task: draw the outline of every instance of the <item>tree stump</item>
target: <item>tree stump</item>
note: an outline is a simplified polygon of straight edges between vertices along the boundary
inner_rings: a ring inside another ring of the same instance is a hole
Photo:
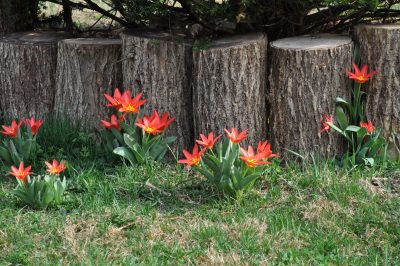
[[[59,114],[65,114],[73,121],[80,122],[87,129],[99,127],[100,120],[108,117],[109,109],[105,107],[106,101],[103,94],[106,92],[112,95],[114,88],[120,87],[122,81],[121,60],[121,41],[117,39],[106,39],[80,38],[78,39],[69,39],[59,42],[57,72],[57,78],[55,104],[55,111]]]
[[[257,141],[266,139],[266,82],[267,37],[263,34],[254,33],[223,38],[211,42],[207,48],[194,52],[193,91],[193,108],[195,127],[195,136],[213,131],[217,134],[224,134],[224,128],[229,130],[234,127],[241,131],[249,129],[249,136],[244,143],[255,145]]]
[[[192,60],[192,45],[184,39],[177,36],[172,36],[166,33],[133,33],[128,31],[121,34],[123,45],[123,68],[124,84],[125,88],[133,89],[136,94],[143,89],[144,98],[148,100],[145,106],[147,113],[157,110],[161,113],[166,111],[172,116],[177,118],[169,127],[165,134],[172,136],[177,136],[177,141],[175,147],[188,149],[193,143],[193,137],[192,95],[191,86]],[[137,87],[137,81],[141,82],[142,86]]]
[[[346,70],[351,69],[353,49],[353,42],[349,37],[325,34],[315,36],[304,36],[281,39],[271,43],[270,48],[271,53],[269,75],[269,98],[270,108],[269,127],[271,131],[271,141],[274,149],[278,149],[282,152],[286,149],[303,154],[316,152],[324,156],[329,156],[343,152],[345,147],[338,134],[320,134],[319,131],[322,127],[321,121],[324,114],[334,114],[335,108],[335,98],[339,96],[350,100],[350,93],[351,83],[346,74]]]
[[[361,56],[361,63],[369,65],[370,69],[378,71],[377,75],[364,85],[364,90],[368,93],[366,115],[378,127],[383,128],[383,134],[389,141],[389,147],[388,152],[391,157],[399,157],[400,137],[400,24],[396,25],[362,25],[355,27],[355,38],[360,48]]]
[[[17,118],[29,116],[43,117],[52,112],[54,101],[55,78],[57,61],[57,42],[69,36],[62,32],[24,32],[7,35],[0,39],[0,108],[2,115],[11,118]]]

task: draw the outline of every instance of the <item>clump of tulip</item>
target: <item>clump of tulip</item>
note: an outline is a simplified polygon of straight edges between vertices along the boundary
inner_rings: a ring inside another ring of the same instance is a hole
[[[10,174],[16,177],[18,184],[12,193],[23,202],[35,209],[45,209],[49,206],[56,206],[62,203],[64,193],[67,186],[65,176],[61,181],[60,174],[66,169],[65,162],[59,163],[56,159],[51,162],[45,162],[48,174],[44,175],[30,176],[34,173],[31,170],[32,166],[25,167],[23,162],[20,163],[18,168],[12,165]]]
[[[117,89],[115,89],[113,96],[107,94],[103,94],[109,102],[106,106],[113,108],[118,112],[118,116],[114,114],[110,116],[110,120],[101,120],[101,126],[105,129],[102,133],[104,142],[107,150],[128,160],[133,165],[142,164],[146,164],[152,161],[158,161],[162,160],[167,152],[169,147],[176,139],[176,137],[164,137],[164,133],[168,126],[174,121],[174,117],[170,118],[168,112],[164,112],[161,116],[156,110],[150,115],[145,114],[141,111],[141,107],[147,102],[142,97],[142,92],[131,98],[131,91],[127,90],[122,93]]]
[[[34,161],[37,152],[39,147],[36,141],[37,135],[40,128],[44,121],[31,117],[30,119],[23,119],[18,122],[16,120],[12,120],[11,125],[2,125],[2,129],[0,132],[4,137],[0,144],[0,157],[3,163],[9,166],[17,164],[24,161],[26,162],[30,162]]]
[[[341,164],[353,167],[359,165],[373,166],[377,158],[381,156],[383,148],[386,142],[385,138],[380,134],[381,130],[375,129],[372,121],[368,120],[365,113],[367,93],[361,90],[363,84],[369,81],[372,76],[376,74],[376,70],[368,73],[368,66],[364,65],[361,70],[353,63],[354,72],[348,72],[349,78],[355,81],[352,91],[352,97],[351,102],[337,96],[336,101],[335,117],[337,122],[335,124],[333,115],[325,115],[322,121],[323,127],[319,133],[328,132],[332,129],[343,137],[347,141],[348,147],[347,151],[341,159]]]
[[[185,159],[177,161],[182,164],[186,164],[188,169],[192,168],[206,177],[210,182],[216,186],[226,195],[234,198],[239,199],[254,186],[255,181],[262,176],[265,172],[268,165],[271,164],[270,159],[278,156],[272,152],[268,141],[259,142],[256,150],[250,145],[247,149],[240,146],[241,141],[248,137],[247,129],[239,133],[236,128],[232,128],[231,132],[225,129],[227,136],[224,140],[217,143],[221,136],[214,137],[213,131],[206,136],[202,134],[200,136],[201,140],[197,140],[193,148],[192,152],[185,150],[183,152]],[[198,148],[200,144],[202,149]]]

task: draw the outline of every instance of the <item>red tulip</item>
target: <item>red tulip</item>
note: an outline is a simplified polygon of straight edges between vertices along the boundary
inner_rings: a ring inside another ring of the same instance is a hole
[[[362,84],[368,81],[370,78],[371,77],[377,73],[376,71],[370,71],[372,72],[368,73],[368,66],[366,65],[363,66],[361,70],[360,72],[360,70],[354,62],[353,65],[355,72],[356,73],[348,72],[349,78],[355,80],[356,83]]]
[[[14,166],[11,166],[11,170],[13,171],[8,173],[16,177],[17,179],[22,180],[27,184],[28,183],[27,176],[29,176],[29,175],[34,173],[32,172],[30,172],[31,166],[24,168],[24,162],[21,162],[18,169]]]
[[[267,140],[263,142],[259,141],[257,151],[259,153],[261,153],[265,155],[265,158],[277,157],[279,155],[272,153],[270,146],[270,145]]]
[[[112,116],[111,114],[111,118],[110,122],[104,120],[100,120],[102,126],[106,129],[111,130],[113,128],[120,130],[121,128],[119,124],[119,122],[125,121],[124,120],[125,116],[123,115],[117,119],[117,116],[113,114]]]
[[[119,112],[132,113],[138,113],[139,111],[139,107],[147,102],[145,101],[147,100],[141,100],[142,93],[140,93],[133,98],[131,98],[129,94],[125,93],[120,97],[115,97],[118,102],[120,103]]]
[[[35,135],[43,123],[43,121],[38,119],[36,120],[32,117],[29,119],[25,119],[24,124],[30,127],[32,135]]]
[[[227,133],[228,137],[232,143],[238,143],[240,142],[248,136],[247,130],[245,130],[239,133],[238,132],[236,128],[232,128],[232,132],[229,132],[226,128],[225,131]]]
[[[247,151],[241,147],[240,148],[241,151],[243,156],[239,156],[241,157],[239,158],[245,162],[247,166],[251,167],[255,167],[260,165],[269,164],[271,162],[265,161],[263,161],[269,157],[266,157],[266,153],[259,153],[255,154],[253,149],[252,146],[249,146]]]
[[[188,170],[191,166],[195,166],[199,164],[201,159],[202,154],[207,150],[205,149],[203,149],[199,152],[198,148],[199,149],[197,144],[195,144],[193,149],[191,153],[186,150],[183,150],[183,154],[187,158],[183,160],[179,160],[178,163],[188,164],[187,165]]]
[[[3,125],[2,124],[3,131],[0,131],[0,133],[1,133],[8,136],[12,138],[16,138],[18,134],[19,127],[20,127],[23,121],[21,121],[17,124],[18,123],[14,120],[13,120],[10,127]]]
[[[331,127],[327,124],[329,123],[333,123],[333,116],[331,115],[324,115],[324,119],[326,119],[322,121],[323,127],[320,131],[320,133],[322,133],[326,131],[330,130]]]
[[[365,128],[368,131],[366,132],[370,134],[374,132],[374,126],[373,124],[369,119],[367,123],[365,123],[361,122],[360,125],[360,126]]]
[[[110,103],[105,105],[108,107],[113,107],[117,109],[117,110],[121,108],[122,106],[119,99],[123,97],[123,95],[127,95],[129,97],[131,93],[130,90],[125,91],[123,94],[121,94],[118,88],[116,88],[113,96],[107,95],[109,94],[104,93],[104,95],[106,98]]]
[[[205,135],[201,134],[200,135],[201,140],[196,140],[197,143],[201,145],[205,148],[212,149],[215,143],[221,136],[214,138],[213,132],[210,132],[207,138]]]
[[[169,116],[168,112],[164,112],[161,118],[161,122],[163,125],[160,129],[163,131],[167,128],[169,124],[175,120],[175,117],[169,118]],[[155,113],[159,114],[156,111],[152,114],[155,115]]]
[[[48,172],[52,174],[58,174],[62,172],[66,169],[65,164],[65,162],[58,163],[58,161],[57,160],[53,160],[51,165],[50,163],[46,161],[45,163],[48,168],[47,171]]]
[[[138,117],[138,121],[136,124],[138,127],[143,128],[146,133],[155,135],[164,131],[167,127],[175,118],[168,119],[168,113],[165,112],[162,117],[160,117],[157,111],[154,111],[152,115],[150,117],[146,115],[144,115],[143,119],[139,118]]]

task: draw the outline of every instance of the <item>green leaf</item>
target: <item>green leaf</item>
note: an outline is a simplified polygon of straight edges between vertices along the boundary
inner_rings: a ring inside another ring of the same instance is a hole
[[[136,160],[134,155],[131,150],[126,147],[118,147],[113,150],[114,153],[123,157],[126,159],[133,165],[137,164],[137,160]]]
[[[246,191],[250,189],[253,185],[256,180],[260,177],[260,173],[254,173],[249,175],[248,175],[242,178],[242,179],[239,185],[242,190],[246,190]]]
[[[220,170],[219,165],[218,165],[209,157],[213,157],[209,155],[204,155],[202,159],[205,165],[209,168],[215,173],[218,173]]]
[[[336,117],[340,127],[342,130],[346,128],[347,128],[348,124],[348,120],[346,114],[344,112],[342,107],[338,106],[336,108]]]
[[[358,126],[351,125],[347,127],[346,126],[345,131],[357,132],[356,133],[360,130],[360,127]]]
[[[0,156],[2,160],[3,160],[6,165],[10,166],[12,163],[12,159],[10,153],[5,147],[1,146],[0,147]]]

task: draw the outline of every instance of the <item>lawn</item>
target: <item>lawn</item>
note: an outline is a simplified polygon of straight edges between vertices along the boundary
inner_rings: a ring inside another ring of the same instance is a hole
[[[329,161],[317,160],[283,166],[273,165],[252,191],[239,203],[224,197],[201,176],[174,163],[137,167],[128,166],[118,159],[107,157],[98,146],[95,135],[81,132],[64,121],[50,120],[44,123],[38,140],[43,148],[40,156],[45,160],[54,158],[68,161],[66,201],[59,207],[37,212],[25,206],[9,193],[16,185],[16,180],[7,174],[8,168],[3,168],[0,183],[0,265],[28,264],[33,265],[103,265],[107,264],[124,265],[141,264],[146,265],[231,264],[256,265],[265,264],[336,265],[398,265],[400,261],[400,200],[399,195],[400,163],[391,163],[379,167],[347,171],[339,168]],[[34,165],[34,170],[45,166]]]

